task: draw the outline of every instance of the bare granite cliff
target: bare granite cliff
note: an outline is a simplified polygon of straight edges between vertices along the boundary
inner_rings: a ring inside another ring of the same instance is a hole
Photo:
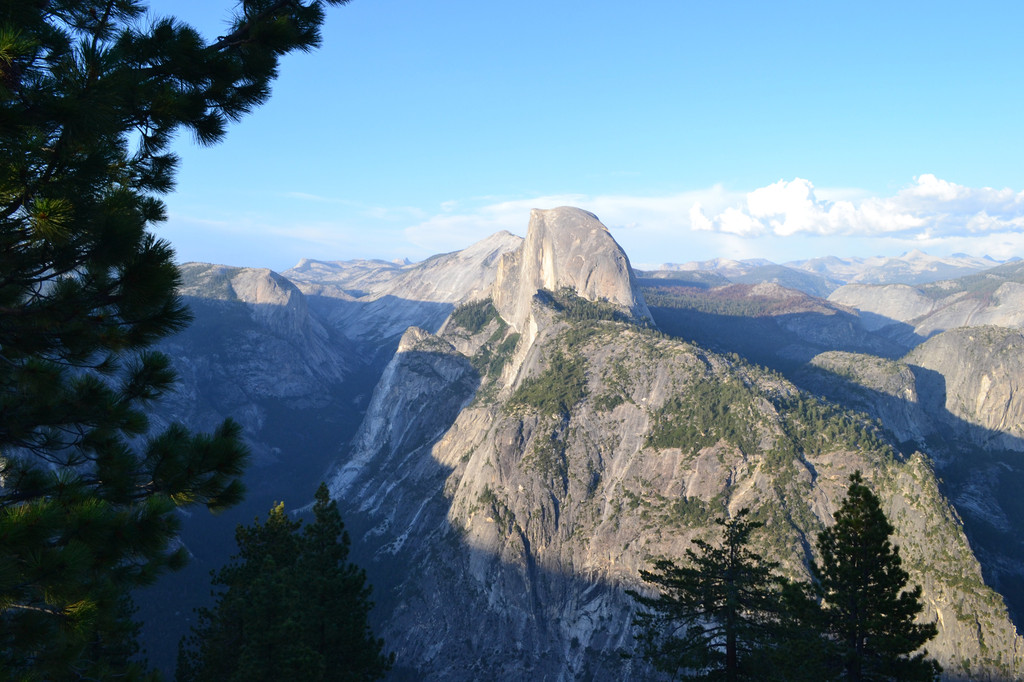
[[[519,249],[504,255],[499,263],[496,280],[491,293],[496,308],[505,320],[520,332],[525,331],[533,297],[541,288],[553,292],[567,286],[586,300],[607,302],[621,306],[638,319],[650,319],[650,314],[641,294],[627,256],[596,216],[579,208],[562,207],[548,210],[532,209],[526,238]]]
[[[459,251],[435,256],[416,264],[398,265],[384,261],[358,261],[334,262],[305,260],[284,273],[309,299],[327,325],[354,343],[374,343],[392,347],[407,328],[415,325],[435,332],[456,305],[489,296],[497,274],[498,260],[521,246],[522,238],[507,232],[499,232]]]
[[[1016,328],[1024,327],[1024,264],[1014,262],[995,267],[977,274],[915,286],[900,284],[876,285],[852,284],[837,288],[828,300],[860,310],[866,326],[874,330],[890,330],[890,334],[903,339],[910,347],[940,332],[960,327],[989,325]]]
[[[1024,518],[1021,513],[1021,489],[1024,484],[1024,426],[1021,378],[1024,373],[1024,333],[1019,329],[994,326],[970,326],[944,331],[923,342],[901,359],[885,359],[861,353],[829,352],[820,354],[793,376],[795,381],[805,389],[876,418],[906,453],[918,448],[926,453],[940,477],[942,491],[962,520],[973,551],[983,566],[985,582],[1003,594],[1015,622],[1020,623],[1024,614]]]
[[[1024,330],[995,326],[977,326],[953,329],[935,336],[911,351],[905,361],[934,373],[945,409],[952,420],[974,428],[962,428],[964,439],[974,441],[977,445],[1007,450],[1024,451]]]
[[[263,428],[261,400],[289,400],[294,407],[325,407],[330,401],[331,389],[345,380],[354,363],[337,352],[338,339],[311,313],[307,299],[292,282],[271,270],[195,263],[182,265],[183,286],[179,290],[197,318],[193,326],[164,342],[163,349],[176,359],[176,368],[182,376],[182,386],[168,399],[183,412],[176,418],[206,427],[230,415],[236,415],[250,433]]]
[[[853,308],[871,314],[865,317],[865,326],[871,329],[878,329],[894,322],[908,322],[932,313],[936,308],[936,301],[912,286],[903,284],[872,285],[868,284],[848,284],[837,289],[828,296],[829,301]]]
[[[639,586],[638,573],[652,556],[681,557],[692,539],[714,537],[713,519],[749,507],[766,525],[755,541],[792,574],[801,575],[816,533],[830,523],[853,470],[862,470],[883,499],[912,579],[924,587],[925,619],[937,621],[940,634],[927,648],[951,673],[982,672],[1003,679],[1020,672],[1020,643],[1000,596],[987,587],[955,513],[941,495],[927,461],[918,454],[904,459],[877,438],[870,425],[805,397],[781,377],[622,322],[570,320],[535,300],[531,314],[540,328],[513,386],[502,386],[505,367],[517,361],[514,349],[497,359],[492,350],[516,333],[498,316],[475,332],[449,324],[443,338],[421,334],[400,353],[377,389],[353,458],[338,470],[330,486],[355,521],[350,526],[372,575],[390,575],[377,594],[381,633],[398,655],[399,675],[452,679],[645,679],[647,672],[637,661],[623,661],[617,653],[631,647],[632,605],[622,589]],[[454,350],[459,344],[479,349],[469,357]],[[433,383],[446,372],[456,378],[452,384]]]
[[[869,420],[812,398],[779,375],[637,326],[646,308],[632,290],[627,260],[617,261],[610,237],[590,214],[572,209],[534,212],[523,249],[502,257],[493,297],[458,309],[436,334],[410,329],[377,387],[348,457],[337,464],[328,482],[343,507],[358,557],[375,577],[378,631],[397,654],[396,679],[647,679],[643,663],[619,655],[631,647],[633,606],[623,589],[640,587],[639,572],[652,557],[682,557],[693,538],[714,538],[714,519],[748,508],[765,524],[754,541],[793,576],[805,575],[817,532],[831,523],[853,470],[861,470],[883,500],[912,581],[924,587],[925,620],[937,622],[939,636],[927,646],[952,678],[1015,679],[1023,671],[1021,643],[1000,595],[987,586],[957,514],[945,500],[927,458],[894,450]],[[912,375],[896,364],[871,370],[880,377],[895,372],[879,386],[897,398],[916,399]],[[836,358],[822,366],[841,371],[844,360]],[[591,246],[605,255],[588,261]]]
[[[1011,264],[968,278],[895,289],[863,288],[860,312],[768,284],[694,287],[702,307],[687,312],[685,330],[662,325],[672,278],[643,280],[660,331],[699,341],[700,347],[646,329],[647,309],[625,255],[593,214],[567,208],[534,212],[526,239],[500,232],[465,249],[417,263],[303,261],[284,276],[262,269],[187,263],[181,292],[196,314],[193,326],[161,344],[181,375],[180,389],[153,414],[156,425],[179,421],[206,431],[228,416],[241,422],[253,455],[247,501],[214,524],[204,514],[185,520],[184,540],[194,560],[143,606],[149,655],[173,669],[174,646],[208,589],[208,573],[228,559],[233,525],[262,515],[276,499],[301,508],[326,470],[354,541],[352,556],[369,570],[377,606],[375,629],[399,656],[395,679],[648,679],[642,663],[619,656],[631,648],[632,603],[622,589],[638,586],[638,570],[655,556],[680,557],[694,538],[715,538],[713,520],[747,506],[766,524],[755,542],[795,575],[803,574],[817,532],[831,521],[852,470],[860,468],[883,499],[913,581],[925,587],[926,619],[938,621],[941,636],[927,646],[954,679],[1021,679],[1021,647],[996,588],[1006,597],[1018,622],[1024,622],[1024,541],[1020,385],[1024,341],[1014,317],[1024,265]],[[766,347],[796,384],[882,420],[882,433],[866,417],[813,400],[777,374],[747,363]],[[986,320],[1008,326],[940,331],[951,324]],[[933,337],[905,358],[906,348]]]
[[[385,261],[318,261],[304,258],[297,266],[281,274],[302,286],[322,286],[344,291],[356,298],[370,296],[378,298],[390,295],[422,301],[456,302],[488,296],[495,274],[496,264],[501,255],[519,247],[523,238],[502,230],[459,251],[434,256],[418,263],[401,265]]]

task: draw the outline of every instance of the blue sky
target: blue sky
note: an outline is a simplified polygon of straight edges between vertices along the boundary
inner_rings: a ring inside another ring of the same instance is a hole
[[[1024,255],[1024,45],[1024,2],[867,2],[847,3],[646,1],[639,3],[557,0],[498,3],[463,0],[356,0],[328,10],[323,48],[286,58],[270,102],[233,127],[224,143],[199,149],[185,136],[176,145],[182,159],[176,192],[167,198],[170,220],[158,232],[176,246],[180,259],[287,269],[303,257],[328,260],[418,258],[464,247],[502,228],[524,235],[531,207],[577,205],[598,214],[637,266],[723,257],[765,257],[779,262],[821,255],[895,255],[916,247],[938,255],[960,252],[1004,258]],[[211,36],[220,34],[233,6],[228,0],[161,0],[151,3],[153,14],[173,14]]]

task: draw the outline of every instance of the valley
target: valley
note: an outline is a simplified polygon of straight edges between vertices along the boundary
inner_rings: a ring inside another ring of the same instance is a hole
[[[525,238],[501,232],[465,249],[412,264],[305,261],[286,272],[186,263],[182,293],[196,317],[192,327],[161,344],[182,377],[179,390],[162,404],[157,418],[205,430],[229,415],[242,423],[252,452],[246,502],[219,519],[187,518],[184,539],[193,559],[189,567],[138,596],[149,655],[164,668],[208,587],[206,576],[230,555],[232,530],[282,499],[292,511],[309,504],[318,481],[326,480],[353,538],[353,556],[374,584],[375,628],[396,655],[395,679],[646,679],[643,663],[619,655],[630,648],[633,604],[625,594],[652,557],[681,557],[693,538],[708,538],[715,518],[749,507],[765,525],[754,541],[792,576],[805,576],[814,536],[830,522],[852,472],[859,469],[882,500],[913,581],[924,588],[925,619],[937,621],[940,635],[927,646],[951,679],[1018,679],[1024,672],[1024,651],[1016,629],[1024,617],[1024,511],[1016,491],[1024,484],[1021,377],[1024,311],[1024,264],[908,254],[904,261],[827,260],[783,265],[721,261],[636,272],[606,227],[586,210],[564,208],[532,212]],[[173,618],[158,618],[152,605],[165,593],[184,594]]]

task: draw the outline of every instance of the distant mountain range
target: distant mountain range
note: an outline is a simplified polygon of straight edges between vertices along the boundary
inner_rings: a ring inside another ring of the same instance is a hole
[[[649,276],[671,276],[662,273],[708,273],[721,276],[733,283],[773,282],[816,296],[824,297],[840,286],[847,284],[884,284],[897,283],[915,285],[955,278],[977,273],[1001,264],[987,256],[980,258],[959,254],[946,257],[931,256],[919,250],[913,250],[898,257],[842,258],[831,256],[776,264],[763,259],[730,260],[718,259],[677,264],[666,263],[657,270],[645,273]]]
[[[216,523],[199,514],[185,521],[192,565],[140,596],[149,652],[165,669],[172,666],[176,641],[208,591],[208,573],[230,554],[232,529],[283,499],[291,510],[307,504],[318,481],[326,480],[343,510],[356,557],[375,586],[375,627],[397,655],[395,679],[646,679],[650,670],[620,654],[631,647],[632,602],[624,594],[652,556],[681,557],[692,538],[709,537],[714,519],[748,506],[767,524],[755,541],[793,576],[804,575],[814,535],[829,523],[852,470],[859,468],[884,501],[913,582],[923,585],[927,619],[937,621],[940,634],[928,647],[954,679],[1018,679],[1024,672],[1024,643],[1015,630],[1024,617],[1024,513],[1017,491],[1024,482],[1024,392],[1016,383],[1024,368],[1024,265],[965,257],[936,259],[914,251],[899,259],[823,259],[778,265],[763,261],[712,261],[634,273],[627,257],[597,217],[577,208],[532,212],[526,238],[501,232],[465,249],[417,263],[304,261],[284,273],[206,264],[185,264],[183,294],[197,318],[191,328],[163,344],[182,376],[181,390],[162,404],[156,419],[206,428],[228,415],[242,422],[254,454],[247,503]]]

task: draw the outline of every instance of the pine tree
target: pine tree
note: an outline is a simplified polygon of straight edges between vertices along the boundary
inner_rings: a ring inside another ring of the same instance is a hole
[[[894,529],[887,519],[876,496],[864,485],[859,471],[852,475],[846,499],[835,515],[835,525],[820,533],[817,544],[819,559],[811,568],[822,599],[825,629],[832,641],[834,666],[838,678],[854,682],[873,680],[934,680],[941,670],[937,663],[926,658],[927,651],[917,651],[938,633],[934,623],[923,624],[914,621],[923,609],[920,585],[906,591],[910,575],[903,569],[898,547],[893,546],[889,539]]]
[[[367,619],[372,605],[364,571],[348,561],[350,543],[335,503],[330,498],[326,487],[322,483],[316,494],[313,523],[306,526],[288,518],[281,503],[274,507],[262,525],[257,519],[251,527],[239,527],[236,534],[239,551],[214,577],[213,584],[222,588],[212,609],[199,609],[199,623],[180,647],[177,679],[181,682],[273,681],[283,679],[358,681],[378,679],[391,667],[392,657],[383,654],[383,641],[374,638]]]
[[[374,679],[368,675],[390,669],[390,658],[382,655],[383,641],[374,638],[368,622],[368,616],[373,604],[370,598],[371,590],[364,571],[348,560],[351,543],[335,502],[331,500],[326,486],[322,483],[316,493],[313,509],[314,523],[306,526],[303,533],[304,549],[297,562],[296,573],[302,577],[302,588],[307,605],[303,610],[308,632],[314,637],[315,647],[323,658],[327,670],[336,671],[322,679],[347,680]]]
[[[172,189],[177,158],[167,149],[177,130],[189,130],[202,145],[220,141],[227,126],[267,99],[280,55],[317,46],[324,4],[342,4],[348,0],[243,0],[227,34],[208,44],[195,30],[171,18],[143,25],[145,5],[137,0],[0,1],[0,669],[25,678],[60,679],[141,674],[121,657],[133,640],[128,591],[183,563],[186,554],[174,545],[177,507],[196,505],[217,509],[235,504],[243,493],[239,480],[247,455],[237,425],[229,420],[209,435],[191,433],[178,424],[153,433],[146,411],[176,380],[167,358],[151,350],[154,343],[188,324],[189,314],[176,293],[179,277],[170,246],[149,231],[166,216],[159,195]]]
[[[803,596],[775,574],[778,564],[767,560],[749,548],[750,533],[763,524],[749,520],[748,510],[744,509],[731,519],[716,521],[722,528],[722,541],[718,547],[701,540],[694,540],[697,550],[687,549],[688,566],[680,566],[667,559],[656,560],[653,571],[641,570],[641,578],[659,589],[658,597],[646,597],[634,591],[627,591],[642,607],[633,623],[640,629],[638,639],[642,656],[659,670],[679,679],[724,680],[768,680],[773,667],[779,679],[800,679],[797,671],[787,676],[782,668],[787,657],[773,655],[789,625],[785,616],[796,611],[796,606],[787,606],[783,594],[784,590],[794,605]]]

